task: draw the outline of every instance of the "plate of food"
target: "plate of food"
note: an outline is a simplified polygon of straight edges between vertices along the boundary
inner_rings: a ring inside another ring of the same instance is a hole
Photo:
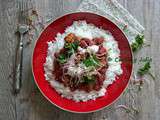
[[[41,34],[39,38],[36,42],[35,47],[33,52],[32,63],[32,70],[35,82],[43,95],[48,100],[53,104],[62,109],[67,111],[79,113],[87,113],[96,111],[108,106],[120,97],[120,96],[124,91],[128,84],[131,74],[133,65],[132,58],[132,52],[130,46],[126,37],[122,31],[110,20],[102,16],[93,13],[85,12],[77,12],[75,13],[67,14],[55,20],[49,25],[46,28]]]

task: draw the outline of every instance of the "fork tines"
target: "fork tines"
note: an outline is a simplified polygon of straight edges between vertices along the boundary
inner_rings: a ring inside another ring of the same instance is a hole
[[[28,19],[27,21],[28,13],[28,0],[18,0],[17,2],[17,6],[19,11],[18,15],[19,17],[19,21],[18,19],[19,24],[27,24]]]

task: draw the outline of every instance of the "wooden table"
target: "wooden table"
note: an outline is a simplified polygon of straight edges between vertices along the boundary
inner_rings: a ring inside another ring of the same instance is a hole
[[[105,109],[98,112],[87,114],[75,114],[63,111],[58,108],[54,106],[44,98],[37,88],[34,82],[32,77],[31,66],[31,55],[33,47],[34,42],[32,42],[32,45],[25,47],[24,52],[23,86],[20,93],[16,97],[12,93],[12,87],[13,81],[10,75],[14,68],[16,45],[17,47],[17,37],[15,33],[17,26],[16,22],[17,20],[17,11],[16,4],[17,0],[0,0],[0,120],[99,120],[103,119],[110,120],[127,120],[131,119],[136,120],[160,120],[160,69],[160,59],[159,55],[160,51],[160,23],[159,25],[160,17],[160,0],[118,0],[130,13],[139,20],[139,21],[146,29],[145,33],[146,39],[151,45],[150,47],[145,47],[136,54],[136,58],[148,56],[152,57],[152,67],[151,71],[156,77],[156,81],[152,80],[150,76],[145,76],[145,80],[142,91],[135,94],[135,106],[139,108],[139,113],[135,114],[130,114],[126,113],[123,109],[113,109],[116,105],[121,104],[125,104],[129,106],[131,103],[132,97],[127,95],[120,98],[116,103]],[[55,18],[65,13],[69,12],[74,11],[81,2],[81,0],[28,0],[39,12],[43,16],[46,12],[51,12],[54,17]],[[26,35],[25,37],[26,41],[28,38]],[[136,69],[138,65],[136,65],[135,68]]]

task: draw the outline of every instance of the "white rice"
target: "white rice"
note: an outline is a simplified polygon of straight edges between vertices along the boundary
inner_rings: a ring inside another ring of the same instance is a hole
[[[120,51],[118,47],[117,41],[115,41],[113,37],[110,33],[105,31],[105,30],[98,28],[91,24],[87,24],[86,21],[75,21],[72,25],[67,28],[63,34],[58,33],[55,39],[57,41],[54,41],[48,42],[48,51],[45,64],[44,65],[45,77],[48,82],[50,82],[50,85],[63,97],[68,98],[66,99],[71,99],[77,102],[82,101],[84,102],[88,100],[94,100],[97,98],[105,95],[107,86],[111,84],[115,81],[117,75],[123,74],[122,73],[121,63],[120,61],[116,61],[115,59],[119,59],[120,53]],[[105,41],[103,45],[105,46],[108,51],[108,59],[111,58],[108,62],[108,68],[106,72],[106,78],[107,78],[104,82],[102,87],[99,91],[95,91],[95,90],[88,93],[84,91],[80,90],[72,91],[67,87],[66,87],[61,83],[55,80],[52,74],[53,69],[53,65],[54,57],[53,58],[54,53],[63,48],[64,44],[64,37],[68,35],[69,33],[73,33],[77,36],[85,37],[91,39],[97,37],[104,37],[104,39]]]

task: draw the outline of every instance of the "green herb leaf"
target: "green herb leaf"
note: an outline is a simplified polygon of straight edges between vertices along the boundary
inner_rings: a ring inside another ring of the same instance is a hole
[[[135,39],[136,39],[136,42],[140,45],[142,45],[144,42],[144,35],[137,35]]]
[[[72,49],[72,44],[70,43],[65,43],[64,47],[67,49]]]
[[[76,51],[78,49],[79,41],[73,41],[75,42],[71,43],[72,44],[72,48]]]
[[[86,67],[93,66],[94,66],[94,62],[89,58],[87,59],[86,59],[82,62],[84,63]]]
[[[63,63],[67,62],[66,56],[64,54],[60,54],[57,60],[62,64],[65,64]]]
[[[148,73],[151,67],[150,64],[150,62],[146,62],[143,67],[138,70],[138,74],[142,76],[147,73]]]
[[[96,56],[97,55],[93,55],[93,58],[96,64],[99,64],[99,61]]]
[[[139,45],[135,42],[136,43],[132,43],[131,48],[132,46],[132,51],[134,52],[138,49]]]
[[[133,43],[132,44],[131,46],[134,53],[136,51],[140,48],[141,48],[144,42],[144,35],[137,35],[135,39],[135,42]]]
[[[97,59],[95,55],[91,56],[83,61],[83,63],[84,63],[86,67],[93,66],[97,66],[99,64],[99,60]]]
[[[79,41],[75,41],[72,43],[65,43],[65,46],[64,47],[70,50],[73,49],[75,51],[78,49]]]
[[[84,76],[83,79],[84,83],[90,84],[88,83],[94,83],[95,81],[95,77],[93,76]]]
[[[148,74],[153,78],[151,79],[155,80],[155,78],[149,70],[150,70],[151,66],[149,61],[147,61],[142,68],[139,69],[137,73],[141,76],[146,75],[144,74]]]

